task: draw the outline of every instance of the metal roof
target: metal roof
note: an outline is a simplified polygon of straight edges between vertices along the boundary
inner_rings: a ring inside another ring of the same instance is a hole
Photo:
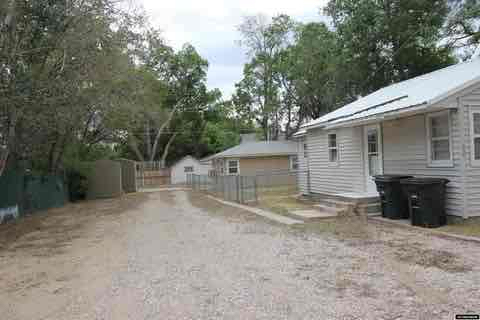
[[[304,128],[335,124],[357,120],[377,115],[423,105],[428,106],[440,101],[473,84],[480,81],[480,57],[467,62],[461,63],[385,87],[355,101],[306,124],[302,127]]]
[[[263,141],[259,142],[247,142],[236,146],[214,155],[210,158],[214,158],[251,157],[273,156],[282,155],[295,155],[297,152],[297,145],[295,142],[287,141]]]

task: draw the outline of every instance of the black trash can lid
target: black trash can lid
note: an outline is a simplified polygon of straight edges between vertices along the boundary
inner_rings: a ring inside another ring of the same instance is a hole
[[[412,185],[427,185],[442,184],[446,184],[450,182],[448,179],[440,178],[410,178],[401,181],[401,184]]]
[[[374,176],[375,181],[389,182],[394,181],[399,181],[403,179],[413,178],[411,177],[413,176],[403,175],[389,174],[391,175],[386,174],[388,175],[378,175]]]

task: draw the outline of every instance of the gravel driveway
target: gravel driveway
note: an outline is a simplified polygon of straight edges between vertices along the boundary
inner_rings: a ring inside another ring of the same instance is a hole
[[[453,319],[456,313],[480,313],[480,249],[478,244],[442,239],[404,230],[352,220],[293,228],[274,224],[239,209],[224,206],[197,194],[178,191],[125,196],[121,199],[96,201],[72,205],[27,218],[18,223],[0,227],[0,319],[28,319],[332,319]]]

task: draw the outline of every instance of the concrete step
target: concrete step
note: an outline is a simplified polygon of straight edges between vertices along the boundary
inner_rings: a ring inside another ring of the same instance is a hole
[[[294,219],[299,220],[306,222],[311,222],[320,221],[326,219],[336,218],[337,216],[336,212],[324,212],[316,210],[295,210],[288,212],[287,216]]]
[[[372,213],[367,213],[367,216],[370,217],[380,217],[382,216],[382,212],[370,212]]]
[[[321,205],[322,205],[335,208],[347,208],[348,206],[353,204],[353,202],[349,202],[335,199],[325,198],[324,199],[320,199],[316,201]]]
[[[337,213],[344,210],[346,208],[344,207],[337,207],[321,204],[315,204],[314,206],[316,210],[327,212],[333,213]]]
[[[369,214],[370,213],[381,212],[381,206],[380,202],[376,203],[359,204],[358,209],[361,213],[365,213]]]

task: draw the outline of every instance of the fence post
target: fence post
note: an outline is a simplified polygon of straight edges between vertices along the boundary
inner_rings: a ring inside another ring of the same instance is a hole
[[[243,184],[244,186],[243,182],[243,178],[242,176],[238,176],[239,178],[239,202],[242,203],[244,202],[244,195]]]
[[[236,194],[236,201],[239,202],[240,195],[239,192],[239,177],[237,174],[235,177]]]
[[[254,180],[254,188],[255,202],[258,203],[258,193],[257,182],[257,178],[255,175]]]

